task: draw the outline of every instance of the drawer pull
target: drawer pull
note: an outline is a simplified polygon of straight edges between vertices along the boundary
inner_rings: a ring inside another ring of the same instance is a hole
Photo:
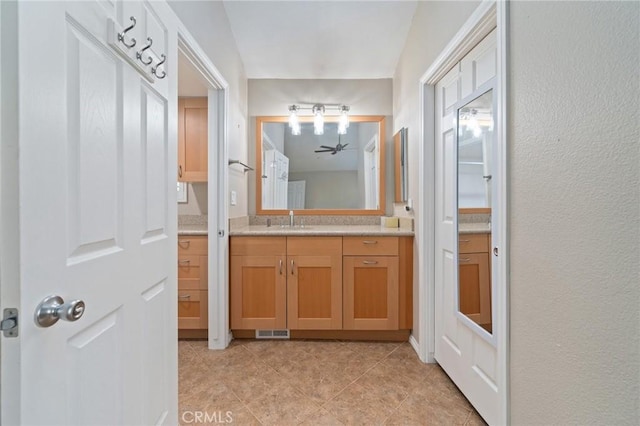
[[[378,261],[374,261],[364,260],[362,263],[366,265],[373,265],[378,264]]]
[[[460,243],[466,243],[470,242],[470,240],[459,240]]]
[[[181,265],[188,265],[190,264],[190,260],[178,260],[178,264]]]
[[[282,275],[283,271],[282,272],[283,262],[281,258],[279,261],[279,274]]]
[[[291,275],[294,275],[294,261],[292,258],[291,263]]]
[[[364,239],[363,244],[367,245],[376,244],[379,242],[375,240],[365,240]]]
[[[180,300],[187,300],[191,298],[191,295],[187,294],[188,295],[179,295],[178,298]]]
[[[190,245],[191,240],[179,240],[178,243],[180,245],[184,247],[184,248],[188,248]]]
[[[469,258],[459,258],[459,261],[462,262],[469,262],[472,260]]]

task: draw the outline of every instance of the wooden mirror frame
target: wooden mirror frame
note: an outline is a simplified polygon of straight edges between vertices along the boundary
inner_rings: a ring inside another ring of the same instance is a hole
[[[386,175],[385,162],[386,141],[385,126],[385,116],[350,116],[348,120],[352,123],[363,122],[378,122],[380,140],[378,165],[379,169],[379,195],[380,209],[293,209],[295,215],[372,215],[382,216],[386,213],[385,180]],[[256,169],[255,173],[256,179],[256,189],[255,193],[256,211],[256,215],[288,215],[289,209],[262,209],[262,202],[262,143],[263,123],[267,122],[272,123],[288,123],[288,116],[261,116],[256,118],[256,143],[255,147]],[[338,123],[339,117],[337,116],[325,116],[325,123]],[[313,123],[313,117],[309,116],[299,117],[300,123]]]

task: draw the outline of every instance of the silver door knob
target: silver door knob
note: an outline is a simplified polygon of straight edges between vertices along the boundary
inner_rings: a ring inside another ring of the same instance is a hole
[[[61,319],[72,322],[77,320],[83,315],[85,308],[85,303],[81,300],[76,300],[66,303],[64,301],[60,296],[48,296],[37,306],[35,313],[35,319],[36,325],[43,328],[52,326]]]

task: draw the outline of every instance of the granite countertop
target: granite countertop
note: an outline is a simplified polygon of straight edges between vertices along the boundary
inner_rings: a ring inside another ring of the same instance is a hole
[[[489,233],[491,233],[491,224],[484,222],[482,223],[459,223],[459,233],[462,234]]]
[[[385,236],[413,236],[415,232],[406,228],[386,228],[379,225],[310,225],[303,228],[299,227],[282,227],[278,225],[269,227],[262,225],[252,225],[232,228],[229,232],[230,236],[329,236],[368,236],[372,235]]]
[[[208,236],[208,231],[206,224],[194,224],[184,225],[178,225],[178,235],[191,235],[195,236],[199,235]]]

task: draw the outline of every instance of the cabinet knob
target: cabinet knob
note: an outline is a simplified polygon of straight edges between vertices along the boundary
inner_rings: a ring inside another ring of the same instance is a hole
[[[294,261],[292,258],[291,263],[291,275],[294,275]]]

